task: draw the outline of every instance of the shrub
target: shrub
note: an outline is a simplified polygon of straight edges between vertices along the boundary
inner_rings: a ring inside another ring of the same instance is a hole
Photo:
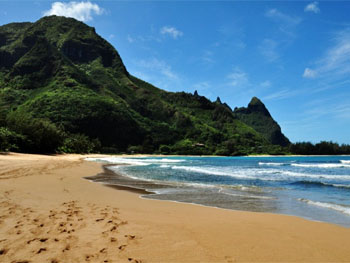
[[[96,139],[92,142],[89,137],[83,134],[72,134],[68,136],[70,137],[64,139],[63,146],[59,147],[59,151],[67,153],[91,153],[95,151],[96,153],[96,148],[100,147],[100,142]]]
[[[163,154],[169,154],[171,152],[171,148],[167,145],[161,145],[159,148],[160,153]]]
[[[25,140],[25,137],[12,131],[5,127],[0,127],[0,151],[6,152],[9,151],[17,151],[19,150],[18,145],[20,142]]]
[[[16,111],[9,114],[7,118],[7,125],[9,129],[22,136],[23,140],[18,145],[20,151],[38,153],[53,153],[57,151],[58,147],[62,144],[64,136],[63,132],[56,127],[56,125],[45,119],[38,119],[34,118],[29,114],[21,112]]]

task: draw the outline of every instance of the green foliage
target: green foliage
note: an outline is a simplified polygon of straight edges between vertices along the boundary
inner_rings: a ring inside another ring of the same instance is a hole
[[[17,134],[21,135],[21,138],[25,138],[18,145],[21,151],[27,152],[42,153],[51,153],[56,152],[57,148],[62,144],[63,136],[62,131],[57,128],[55,124],[51,123],[49,120],[33,118],[30,114],[25,113],[21,113],[16,111],[17,112],[12,112],[8,115],[7,122],[8,128],[15,132]]]
[[[345,154],[350,154],[350,145],[345,145],[347,144],[340,145],[336,143],[332,142],[322,141],[319,143],[314,144],[310,142],[299,142],[292,144],[289,146],[289,150],[292,154],[305,155],[324,155]]]
[[[141,145],[132,145],[134,146],[129,146],[127,150],[128,153],[131,154],[139,153],[143,153],[143,150]]]
[[[68,137],[64,139],[63,145],[58,148],[58,151],[66,153],[88,153],[97,152],[100,147],[100,143],[98,139],[91,141],[89,137],[85,135],[81,134],[73,134]]]
[[[15,151],[19,150],[18,144],[19,146],[25,139],[26,138],[22,135],[18,134],[13,131],[12,131],[5,127],[0,127],[0,151],[2,152]]]
[[[159,148],[159,152],[162,154],[166,154],[164,155],[170,154],[171,150],[171,149],[172,148],[167,145],[161,145]]]

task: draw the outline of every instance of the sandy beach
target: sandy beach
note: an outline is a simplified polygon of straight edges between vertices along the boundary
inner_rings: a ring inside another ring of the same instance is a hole
[[[81,177],[96,175],[103,170],[101,164],[82,160],[87,156],[79,155],[69,155],[51,156],[20,154],[0,154],[0,262],[199,262],[350,262],[350,229],[330,224],[310,221],[297,217],[272,214],[235,211],[164,201],[141,199],[139,194],[125,190],[118,190],[85,180]]]

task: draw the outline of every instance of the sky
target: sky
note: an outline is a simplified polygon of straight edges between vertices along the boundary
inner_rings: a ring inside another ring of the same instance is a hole
[[[0,25],[12,22],[35,21],[46,15],[62,15],[76,18],[96,28],[96,32],[112,44],[117,50],[130,73],[162,89],[175,92],[180,91],[193,92],[197,90],[199,94],[215,101],[218,96],[232,108],[246,106],[253,96],[260,98],[266,106],[275,120],[280,124],[282,131],[292,142],[305,141],[318,142],[324,140],[350,144],[350,1],[126,1],[52,1],[0,0]]]

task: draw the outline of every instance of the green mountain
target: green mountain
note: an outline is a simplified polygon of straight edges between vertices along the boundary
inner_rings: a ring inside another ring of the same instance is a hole
[[[244,107],[240,108],[235,108],[234,115],[240,120],[253,128],[258,132],[263,135],[265,139],[267,139],[271,143],[277,145],[284,146],[288,146],[291,142],[283,134],[280,127],[276,121],[274,120],[265,106],[257,97],[253,97],[249,104],[247,108]]]
[[[261,102],[254,98],[247,108],[233,111],[219,100],[212,102],[201,95],[182,92],[172,93],[157,88],[129,74],[116,50],[90,27],[74,19],[54,16],[41,18],[36,23],[12,23],[0,27],[0,150],[13,150],[29,152],[89,152],[93,151],[110,152],[134,152],[151,153],[239,155],[257,153],[280,153],[284,151],[280,146],[288,145],[289,141],[280,133],[280,129]]]

